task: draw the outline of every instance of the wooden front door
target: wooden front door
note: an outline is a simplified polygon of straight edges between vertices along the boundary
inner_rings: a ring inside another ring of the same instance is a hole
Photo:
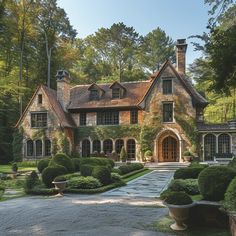
[[[162,142],[162,160],[166,162],[173,162],[177,161],[178,157],[178,147],[177,140],[174,138],[170,136],[167,136]]]

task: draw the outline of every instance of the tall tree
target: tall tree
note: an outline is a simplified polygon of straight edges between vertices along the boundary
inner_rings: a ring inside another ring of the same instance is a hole
[[[158,28],[153,30],[153,31],[148,33],[147,35],[143,37],[142,43],[140,47],[140,51],[139,58],[141,62],[144,67],[152,72],[154,72],[159,69],[160,65],[164,63],[166,59],[170,59],[173,63],[175,61],[175,57],[174,44],[173,40],[168,36],[166,35],[165,31],[161,30],[158,26]]]

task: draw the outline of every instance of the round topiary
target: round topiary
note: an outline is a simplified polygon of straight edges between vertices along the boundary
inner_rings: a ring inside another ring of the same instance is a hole
[[[170,192],[165,199],[165,203],[175,205],[187,205],[192,203],[193,202],[190,196],[187,194],[183,192]]]
[[[82,165],[81,164],[80,171],[81,175],[85,177],[87,176],[91,176],[92,174],[92,172],[94,168],[94,166],[86,164]]]
[[[98,166],[94,167],[94,168],[92,172],[92,175],[93,177],[98,179],[102,184],[106,185],[111,183],[111,172],[107,167],[103,166]]]
[[[228,186],[230,182],[235,176],[236,175],[235,171],[224,166],[210,166],[212,167],[205,168],[200,174],[198,180],[199,189],[201,194],[204,198],[204,199],[214,201],[219,201],[224,199],[224,195]]]
[[[74,168],[71,158],[69,158],[66,154],[62,153],[59,153],[55,155],[52,159],[49,164],[49,166],[56,164],[63,166],[68,170],[68,172],[72,173],[74,170]]]
[[[80,171],[80,159],[78,158],[72,158],[71,160],[73,164],[75,172],[76,171]]]
[[[49,164],[51,159],[49,158],[43,158],[45,159],[40,160],[37,165],[38,170],[41,174],[43,170],[47,167],[48,167]]]
[[[197,179],[199,175],[205,168],[205,166],[199,166],[197,167],[187,167],[179,168],[179,169],[175,171],[174,175],[174,179]]]
[[[224,205],[225,208],[229,211],[236,211],[236,176],[230,183],[225,194]]]
[[[51,187],[54,185],[52,183],[55,178],[56,177],[60,175],[63,175],[69,172],[67,170],[64,166],[58,165],[54,164],[56,165],[46,167],[43,171],[42,174],[42,180],[45,185],[50,188]]]
[[[194,195],[199,194],[198,181],[197,179],[175,179],[171,181],[168,187],[171,191],[180,192],[182,192],[181,191],[191,195]]]
[[[39,178],[36,172],[37,171],[32,171],[30,175],[26,177],[25,182],[24,188],[26,193],[27,193],[27,191],[31,189],[37,185],[38,182],[39,184]]]

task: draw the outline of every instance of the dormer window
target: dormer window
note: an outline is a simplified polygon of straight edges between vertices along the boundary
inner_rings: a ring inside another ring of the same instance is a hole
[[[93,89],[91,90],[90,91],[90,100],[99,100],[99,94],[98,90],[94,89]]]
[[[40,104],[41,106],[42,102],[42,94],[38,94],[38,104]]]
[[[112,98],[115,99],[120,99],[121,95],[120,90],[120,88],[113,88],[112,91]]]

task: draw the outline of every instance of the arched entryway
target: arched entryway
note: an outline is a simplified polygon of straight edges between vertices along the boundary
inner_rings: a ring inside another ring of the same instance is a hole
[[[157,144],[158,163],[159,162],[175,162],[179,161],[180,147],[179,140],[175,133],[169,130],[164,132],[158,137]]]

